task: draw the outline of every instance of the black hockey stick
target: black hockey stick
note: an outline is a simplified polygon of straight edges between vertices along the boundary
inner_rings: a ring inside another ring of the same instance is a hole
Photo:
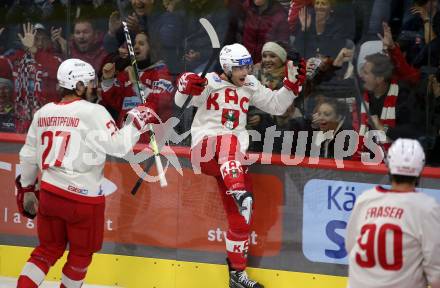
[[[127,43],[131,65],[134,71],[135,78],[136,92],[142,103],[146,103],[147,97],[145,93],[140,84],[139,73],[132,43],[130,35],[127,24],[123,19],[122,21],[123,29],[125,38]],[[166,187],[167,183],[162,163],[160,157],[160,155],[155,136],[152,124],[148,124],[149,131],[150,135],[150,146],[153,152],[155,162],[158,173],[159,178],[161,187]],[[118,1],[120,13],[122,13],[122,9],[120,5],[119,1]],[[139,178],[143,179],[144,176]]]
[[[201,74],[201,76],[203,79],[206,75],[209,69],[212,65],[218,58],[220,51],[220,43],[216,32],[213,26],[208,20],[204,18],[200,18],[199,21],[206,31],[210,39],[212,47],[212,52],[210,57],[204,69]],[[180,121],[193,96],[189,94],[181,108],[180,111],[176,118]],[[140,177],[135,184],[131,191],[131,195],[135,195],[143,181],[143,177]],[[145,165],[144,173],[150,169],[153,163],[154,162],[146,160]],[[165,140],[171,131],[165,133]],[[158,148],[159,152],[163,147],[165,143]]]

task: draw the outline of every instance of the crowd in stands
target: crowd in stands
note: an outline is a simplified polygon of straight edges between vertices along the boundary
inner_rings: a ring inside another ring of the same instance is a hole
[[[90,63],[99,75],[87,93],[87,100],[99,103],[106,107],[117,123],[122,124],[125,113],[140,102],[136,92],[134,71],[131,67],[121,19],[125,19],[131,34],[139,70],[139,79],[150,103],[163,121],[180,112],[174,104],[175,80],[180,73],[188,71],[199,73],[205,68],[212,51],[210,39],[198,20],[202,17],[208,19],[215,28],[222,45],[240,43],[248,49],[254,60],[253,73],[268,88],[277,89],[282,86],[287,58],[298,62],[301,57],[307,60],[307,80],[298,98],[283,116],[270,115],[250,106],[247,127],[260,133],[261,139],[251,139],[250,149],[256,152],[264,151],[264,138],[270,126],[278,133],[273,142],[273,152],[296,155],[338,158],[335,148],[336,137],[345,131],[356,131],[360,137],[352,156],[343,158],[359,160],[361,152],[367,151],[363,139],[370,130],[381,130],[385,136],[377,138],[385,149],[398,137],[419,139],[427,154],[428,165],[440,166],[440,6],[437,0],[144,0],[5,0],[0,5],[0,131],[26,133],[35,111],[48,102],[61,100],[56,85],[56,70],[63,59],[78,58]],[[195,110],[187,109],[178,127],[180,133],[189,130]],[[221,71],[218,61],[209,67],[209,71]],[[343,147],[348,150],[348,136],[344,136]],[[188,138],[180,145],[188,145]]]

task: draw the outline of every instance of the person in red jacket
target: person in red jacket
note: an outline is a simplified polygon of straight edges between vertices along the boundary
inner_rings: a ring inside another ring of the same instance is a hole
[[[139,70],[139,79],[147,97],[147,106],[156,112],[163,122],[170,118],[172,113],[172,102],[174,89],[171,76],[165,63],[161,61],[153,63],[150,57],[150,48],[148,36],[145,33],[141,32],[136,35],[134,47],[135,56]],[[136,88],[133,68],[129,66],[123,71],[115,75],[115,63],[106,63],[103,68],[101,85],[102,89],[102,100],[101,104],[116,110],[119,114],[117,121],[119,128],[123,123],[124,117],[129,110],[137,106],[141,101],[137,95]]]
[[[14,81],[14,105],[16,133],[26,133],[31,123],[34,112],[47,103],[60,100],[60,97],[56,90],[56,72],[62,60],[52,52],[49,38],[46,29],[43,25],[38,23],[34,25],[27,23],[23,25],[23,33],[18,35],[23,46],[23,48],[6,57],[0,57],[0,69],[5,77]]]
[[[244,5],[245,17],[242,36],[242,43],[249,51],[255,63],[261,62],[261,50],[264,44],[269,41],[278,41],[284,43],[288,43],[290,33],[287,20],[287,10],[276,0],[248,0]]]

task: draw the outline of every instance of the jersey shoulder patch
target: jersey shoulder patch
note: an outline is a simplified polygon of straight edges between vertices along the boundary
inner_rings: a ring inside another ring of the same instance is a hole
[[[247,88],[251,90],[257,90],[258,87],[260,83],[258,79],[253,75],[248,75],[245,80],[243,87]]]
[[[208,79],[208,84],[214,89],[220,88],[228,84],[228,82],[222,80],[218,74],[214,72],[211,72],[206,74],[206,78]]]

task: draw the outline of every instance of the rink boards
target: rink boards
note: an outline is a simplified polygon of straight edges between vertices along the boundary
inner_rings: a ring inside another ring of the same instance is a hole
[[[194,173],[188,160],[188,149],[177,147],[172,150],[177,156],[182,167],[183,177],[172,167],[167,172],[168,187],[162,190],[158,184],[144,183],[135,198],[129,193],[137,177],[127,162],[111,159],[107,161],[105,170],[106,180],[104,188],[107,192],[116,192],[108,196],[106,211],[105,239],[102,251],[94,257],[87,279],[87,283],[128,287],[226,287],[227,279],[223,234],[226,229],[225,216],[214,180],[210,177]],[[249,275],[268,287],[346,287],[347,257],[344,246],[345,227],[356,197],[364,190],[379,184],[388,183],[385,167],[364,166],[357,163],[346,161],[343,168],[337,169],[333,160],[319,160],[317,165],[312,163],[317,159],[306,159],[298,165],[285,165],[286,159],[274,156],[268,165],[254,164],[249,171],[253,174],[255,202],[254,221],[250,240]],[[19,217],[15,205],[13,179],[19,170],[17,154],[22,144],[23,137],[4,134],[0,152],[0,181],[3,185],[0,208],[0,275],[13,277],[18,275],[33,246],[37,244],[35,224]],[[439,199],[439,169],[425,169],[421,185],[423,191]],[[60,274],[61,267],[57,265],[49,274],[48,279],[56,279]],[[269,162],[267,156],[262,162]]]

